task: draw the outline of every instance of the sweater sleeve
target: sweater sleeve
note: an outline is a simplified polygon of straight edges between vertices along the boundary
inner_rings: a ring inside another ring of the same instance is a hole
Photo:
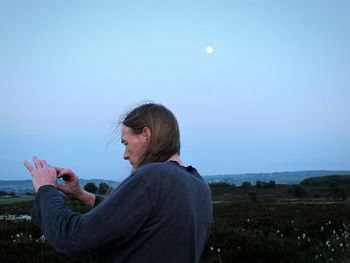
[[[61,195],[54,186],[43,186],[39,188],[32,212],[34,222],[39,225],[46,238],[57,251],[73,256],[83,256],[106,249],[112,246],[117,246],[123,244],[133,237],[141,227],[147,219],[152,208],[149,186],[143,176],[132,176],[127,179],[123,186],[110,193],[104,200],[87,213],[82,215],[67,208]]]
[[[96,194],[95,197],[96,197],[94,207],[95,207],[102,202],[105,198],[105,196],[100,195]]]

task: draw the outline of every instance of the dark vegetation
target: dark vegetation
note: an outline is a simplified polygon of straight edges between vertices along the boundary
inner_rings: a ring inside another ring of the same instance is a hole
[[[279,262],[283,263],[314,262],[350,262],[350,176],[330,176],[306,179],[297,185],[278,185],[274,181],[266,182],[259,181],[254,185],[247,181],[240,186],[223,183],[214,183],[210,185],[212,191],[214,214],[214,223],[208,244],[202,256],[201,262]],[[69,258],[54,251],[48,243],[44,240],[40,231],[31,221],[0,220],[0,262],[96,262],[96,258],[91,256],[81,259]],[[0,205],[0,215],[8,214],[17,215],[29,214],[34,201],[27,201]],[[86,212],[87,208],[78,202],[66,199],[68,204],[74,210]]]

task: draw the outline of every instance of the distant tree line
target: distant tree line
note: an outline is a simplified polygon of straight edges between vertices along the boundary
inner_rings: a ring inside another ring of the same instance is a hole
[[[266,182],[258,180],[257,180],[255,184],[255,188],[259,189],[264,188],[275,188],[276,186],[276,182],[273,180],[268,181],[270,182]],[[251,182],[247,182],[247,181],[242,183],[242,188],[251,188],[253,187]]]
[[[102,182],[98,185],[100,186],[96,186],[96,184],[92,182],[89,182],[85,184],[84,189],[85,190],[91,193],[95,194],[106,195],[112,191],[114,189],[110,185],[104,182]]]
[[[309,186],[325,186],[334,187],[338,185],[345,185],[350,186],[350,175],[331,175],[329,176],[315,177],[311,177],[303,180],[300,184],[302,185]]]
[[[14,192],[11,192],[9,193],[5,191],[0,191],[0,196],[16,196]]]
[[[210,186],[210,188],[221,189],[235,189],[236,187],[236,185],[231,183],[225,182],[214,182],[209,184]],[[276,186],[276,182],[273,180],[268,181],[270,182],[265,182],[263,181],[257,180],[255,184],[255,188],[275,188]],[[252,183],[248,181],[243,181],[240,187],[243,188],[252,188],[254,187]]]
[[[288,198],[288,195],[297,198],[331,198],[337,200],[346,200],[350,195],[350,175],[335,175],[331,176],[324,176],[305,179],[300,184],[282,185],[277,185],[275,181],[271,180],[267,182],[257,180],[254,186],[253,182],[245,181],[239,186],[226,182],[217,182],[209,184],[212,194],[215,199],[237,200],[237,198],[242,198],[242,194],[243,192],[247,193],[251,201],[256,201],[262,198],[282,198],[280,197]],[[283,189],[288,189],[285,193]],[[272,191],[269,193],[270,188]],[[278,189],[278,191],[274,190]]]

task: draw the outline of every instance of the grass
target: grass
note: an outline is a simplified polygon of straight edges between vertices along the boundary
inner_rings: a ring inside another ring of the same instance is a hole
[[[23,202],[33,201],[35,198],[35,196],[33,195],[22,195],[24,196],[7,197],[0,197],[0,205],[10,205]]]

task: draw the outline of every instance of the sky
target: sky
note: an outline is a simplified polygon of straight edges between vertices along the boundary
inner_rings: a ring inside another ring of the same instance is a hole
[[[72,169],[80,178],[90,179],[97,178],[121,181],[129,175],[131,167],[122,157],[123,148],[120,142],[110,143],[115,125],[121,115],[140,102],[151,101],[165,105],[177,116],[181,132],[181,158],[185,165],[194,165],[202,175],[309,170],[350,170],[350,2],[346,0],[285,0],[261,0],[143,1],[48,1],[0,0],[0,180],[31,179],[22,162],[35,155],[53,165]],[[210,53],[206,52],[209,45],[214,50]]]

